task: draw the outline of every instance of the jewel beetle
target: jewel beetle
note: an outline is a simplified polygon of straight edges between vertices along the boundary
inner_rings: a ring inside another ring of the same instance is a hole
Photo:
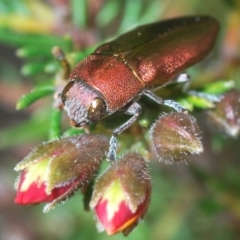
[[[100,46],[90,55],[82,61],[78,63],[71,73],[67,84],[60,95],[63,107],[66,111],[73,126],[80,127],[90,124],[99,122],[120,111],[132,116],[128,120],[114,130],[113,131],[108,157],[111,159],[115,159],[116,143],[115,136],[119,134],[130,126],[137,119],[141,112],[141,107],[136,101],[144,94],[160,104],[167,105],[174,108],[178,111],[182,110],[181,106],[176,102],[169,100],[165,100],[154,94],[153,90],[159,87],[162,87],[176,79],[181,79],[183,73],[185,69],[202,60],[211,51],[217,36],[219,28],[218,22],[210,16],[187,16],[140,26],[133,30],[120,36],[116,39]]]

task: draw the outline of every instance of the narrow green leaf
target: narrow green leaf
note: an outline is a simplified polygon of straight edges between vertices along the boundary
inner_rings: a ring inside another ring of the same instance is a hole
[[[57,138],[61,136],[61,118],[62,112],[58,109],[53,108],[51,112],[50,124],[49,133],[49,140],[51,140]]]
[[[58,62],[54,60],[55,61],[51,61],[45,65],[44,70],[45,73],[56,74],[56,73],[59,69],[59,64]]]
[[[87,7],[87,1],[85,0],[73,0],[71,1],[72,5],[72,11],[73,21],[74,25],[78,27],[85,28],[87,25],[87,17],[88,19],[87,12],[88,14]]]
[[[186,98],[186,102],[187,101],[195,107],[198,108],[205,109],[214,107],[214,103],[213,102],[206,99],[207,98],[203,98],[196,96],[189,96]]]
[[[221,94],[226,92],[234,88],[235,86],[235,82],[232,80],[225,81],[223,79],[222,81],[218,81],[216,82],[210,83],[206,86],[204,88],[204,92],[206,92],[212,94]]]
[[[70,38],[68,37],[60,37],[49,35],[37,34],[33,34],[17,33],[8,29],[4,28],[0,28],[0,39],[2,43],[5,43],[12,46],[37,46],[40,52],[43,48],[47,47],[59,46],[64,49],[69,50],[70,47],[71,49],[72,42]]]
[[[26,46],[28,47],[24,47],[17,50],[16,53],[18,57],[27,58],[32,57],[36,58],[36,56],[39,57],[39,56],[41,57],[45,56],[50,57],[52,56],[51,51],[51,47],[47,47],[43,48],[40,50],[39,49],[37,46]]]
[[[37,87],[32,90],[27,94],[22,96],[18,101],[16,107],[17,110],[23,109],[29,106],[33,103],[39,99],[51,94],[53,94],[55,90],[54,86],[40,86],[42,87]]]
[[[26,76],[35,75],[33,74],[43,73],[46,66],[46,62],[44,61],[40,62],[35,62],[31,63],[33,62],[24,65],[21,70],[21,73]]]
[[[124,10],[124,14],[123,19],[119,28],[119,33],[127,32],[125,31],[133,26],[137,24],[140,18],[140,15],[142,7],[142,1],[126,1]]]
[[[103,27],[110,23],[116,17],[116,13],[118,12],[120,1],[109,1],[105,3],[105,4],[99,13],[98,13],[96,22],[97,22],[100,27]]]
[[[190,111],[193,111],[194,107],[192,103],[185,98],[181,98],[179,99],[178,100],[178,101],[182,106]]]
[[[164,13],[171,3],[170,1],[152,1],[151,3],[147,3],[147,5],[145,9],[144,10],[143,14],[140,19],[138,23],[139,25],[141,24],[145,24],[151,22],[156,21],[156,19],[160,19],[163,14]]]

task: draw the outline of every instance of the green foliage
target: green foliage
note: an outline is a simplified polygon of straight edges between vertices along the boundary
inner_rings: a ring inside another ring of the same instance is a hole
[[[52,95],[54,92],[54,86],[41,86],[33,89],[27,94],[22,96],[18,101],[16,106],[17,110],[20,110],[26,108],[39,99],[49,95]]]

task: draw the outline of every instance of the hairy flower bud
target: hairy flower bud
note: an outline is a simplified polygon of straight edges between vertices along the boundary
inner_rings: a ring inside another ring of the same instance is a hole
[[[183,161],[187,159],[189,155],[201,153],[203,150],[202,143],[200,139],[200,131],[195,119],[195,118],[185,113],[177,113],[164,114],[154,123],[151,129],[152,140],[154,145],[154,148],[159,158],[167,163],[171,163],[175,161]]]
[[[101,135],[85,134],[82,135],[63,138],[55,140],[42,144],[34,150],[14,168],[17,171],[21,171],[20,176],[17,181],[16,184],[17,195],[14,201],[19,204],[34,204],[44,202],[51,202],[44,211],[48,211],[58,203],[64,200],[73,194],[78,189],[85,189],[98,170],[101,162],[104,159],[108,146],[109,139]]]
[[[131,232],[134,227],[136,227],[145,214],[149,205],[151,192],[151,182],[147,166],[145,161],[141,155],[137,153],[128,153],[110,166],[102,176],[98,178],[94,188],[92,199],[89,206],[94,210],[99,223],[99,229],[104,230],[110,235],[121,232],[126,236]]]
[[[221,101],[220,102],[216,104],[215,108],[208,111],[208,114],[211,120],[214,124],[216,126],[222,131],[226,133],[228,135],[233,137],[237,137],[240,133],[240,91],[234,90],[225,94]]]

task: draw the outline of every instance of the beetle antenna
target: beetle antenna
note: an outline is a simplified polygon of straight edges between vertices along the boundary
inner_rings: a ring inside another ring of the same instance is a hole
[[[61,75],[61,79],[64,79],[65,81],[69,81],[68,80],[71,70],[71,68],[69,63],[67,59],[66,58],[64,51],[63,51],[60,47],[56,46],[52,48],[52,53],[56,60],[57,59],[61,65],[62,71]]]

